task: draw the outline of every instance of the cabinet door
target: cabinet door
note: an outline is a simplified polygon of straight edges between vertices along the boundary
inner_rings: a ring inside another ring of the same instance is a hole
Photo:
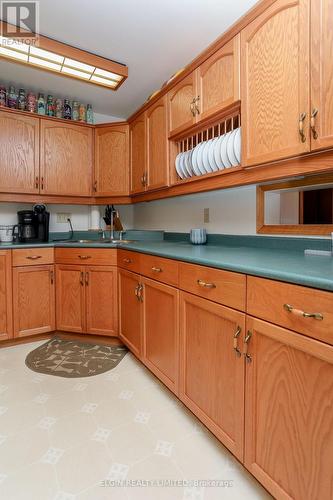
[[[196,73],[193,72],[176,85],[168,94],[169,121],[170,127],[170,133],[178,132],[187,127],[195,123],[197,114],[193,100],[197,97],[196,84]]]
[[[332,470],[333,444],[333,408],[332,404],[333,382],[333,347],[257,319],[247,318],[247,328],[252,334],[249,344],[248,351],[252,361],[246,364],[245,464],[248,469],[272,494],[274,498],[311,500],[315,499],[328,500],[333,499]]]
[[[69,332],[84,333],[85,331],[85,293],[84,268],[79,266],[71,265],[56,265],[56,318],[57,330],[60,330]]]
[[[13,269],[13,301],[14,323],[14,337],[21,337],[55,331],[55,286],[54,265],[45,265],[43,266],[35,266],[17,267]]]
[[[163,187],[168,185],[168,147],[167,114],[166,96],[164,96],[155,104],[148,109],[146,115],[147,144],[148,156],[148,189],[154,189]]]
[[[181,293],[180,298],[181,363],[180,376],[180,398],[221,441],[241,461],[243,457],[244,394],[244,358],[233,349],[234,337],[238,334],[238,343],[240,350],[245,326],[245,315],[239,312],[187,293]]]
[[[143,112],[135,121],[130,124],[130,161],[131,183],[131,192],[134,193],[144,191],[145,187],[144,176],[147,176],[146,167],[146,129],[145,116]]]
[[[239,77],[240,69],[240,35],[237,35],[215,53],[198,68],[198,93],[200,97],[199,103],[200,111],[200,119],[205,118],[240,99],[240,81]]]
[[[142,310],[140,297],[138,293],[138,288],[140,284],[140,276],[136,274],[123,270],[119,270],[119,312],[119,336],[134,354],[140,358],[142,353],[142,317],[141,310]]]
[[[0,111],[0,134],[1,138],[0,155],[0,188],[1,192],[28,193],[38,193],[39,161],[39,119],[34,117],[20,116],[14,113]]]
[[[96,196],[123,195],[128,195],[129,191],[129,142],[128,125],[115,125],[113,126],[103,127],[95,129],[95,174],[94,189]]]
[[[156,375],[175,393],[178,389],[178,367],[179,345],[179,322],[178,318],[179,306],[179,293],[177,289],[164,284],[158,283],[152,280],[144,278],[142,282],[144,287],[143,292],[143,327],[144,349],[144,362],[151,370]]]
[[[85,268],[86,302],[87,328],[87,333],[94,334],[116,336],[118,333],[117,323],[118,325],[118,308],[117,285],[117,268],[109,266],[90,266]]]
[[[91,195],[92,181],[92,163],[93,141],[93,133],[92,128],[84,126],[41,120],[41,194],[59,195],[86,196]]]
[[[11,251],[0,250],[0,340],[6,340],[12,337],[12,294]]]
[[[333,33],[332,13],[333,7],[333,0],[316,0],[311,3],[311,113],[317,113],[314,119],[315,132],[312,133],[311,144],[311,148],[314,150],[333,146],[333,62],[332,55]]]
[[[241,32],[241,68],[242,132],[242,163],[246,166],[268,162],[300,154],[310,150],[309,129],[309,4],[310,0],[278,0]],[[304,143],[300,133],[300,123],[304,129]],[[306,113],[304,120],[300,121],[301,113]]]

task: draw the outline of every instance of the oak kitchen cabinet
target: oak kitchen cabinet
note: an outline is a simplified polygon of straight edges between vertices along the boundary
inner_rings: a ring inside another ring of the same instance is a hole
[[[56,264],[57,292],[56,298],[57,310],[56,315],[57,325],[57,329],[70,332],[117,336],[118,332],[117,313],[118,302],[117,293],[117,267],[96,265],[96,266],[68,264]]]
[[[36,117],[32,117],[10,112],[0,111],[0,133],[1,137],[0,160],[0,191],[6,193],[39,193],[39,119]]]
[[[95,155],[94,184],[93,184],[95,196],[129,195],[129,135],[128,124],[124,124],[120,124],[104,126],[98,126],[95,130]]]
[[[146,189],[149,190],[161,188],[167,186],[169,181],[168,148],[168,136],[167,113],[167,103],[166,96],[164,96],[154,104],[147,110],[146,115],[147,152],[147,172]]]
[[[35,265],[13,268],[13,306],[14,328],[14,337],[21,337],[50,332],[55,331],[55,287],[54,264],[48,265]]]
[[[50,120],[41,120],[40,133],[40,185],[41,193],[51,195],[90,196],[92,192],[93,166],[93,128],[82,125],[62,123]]]
[[[146,159],[146,126],[145,113],[141,113],[130,125],[130,164],[131,186],[131,193],[136,193],[144,191],[147,182]]]
[[[312,500],[316,498],[323,500],[330,500],[333,495],[332,479],[333,417],[332,397],[333,387],[333,347],[316,340],[308,338],[288,330],[254,318],[247,317],[247,330],[252,334],[247,352],[252,361],[246,364],[246,383],[245,394],[246,405],[245,428],[245,467],[278,499],[292,499]]]
[[[180,398],[221,441],[241,460],[243,459],[244,392],[244,383],[245,363],[240,351],[242,347],[245,327],[245,314],[188,293],[181,292],[180,299]],[[236,341],[238,352],[234,347]]]
[[[310,151],[309,128],[309,73],[310,53],[309,40],[310,0],[278,0],[241,31],[241,69],[242,131],[242,165],[248,166],[272,161],[301,154]]]
[[[120,269],[119,272],[119,336],[123,341],[138,358],[141,359],[142,353],[142,317],[141,298],[140,294],[141,290],[140,276],[137,274],[126,270]]]
[[[170,133],[176,133],[194,124],[196,120],[196,106],[195,108],[197,94],[196,89],[196,73],[192,72],[172,88],[168,93],[169,124]]]
[[[0,250],[0,340],[6,340],[12,337],[13,330],[12,329],[12,278],[11,265],[12,267],[11,250]]]

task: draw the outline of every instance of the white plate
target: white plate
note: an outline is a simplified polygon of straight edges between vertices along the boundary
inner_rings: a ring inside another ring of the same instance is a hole
[[[191,156],[192,167],[194,174],[197,176],[201,175],[201,172],[197,164],[197,160],[198,150],[200,146],[200,144],[199,144],[193,149],[192,158]]]
[[[179,153],[176,157],[175,163],[175,167],[178,174],[181,179],[185,178],[184,177],[183,172],[180,167],[180,160],[183,153]]]
[[[211,170],[215,172],[216,171],[218,171],[218,165],[215,160],[214,154],[214,150],[216,143],[217,142],[219,138],[218,137],[211,140],[210,145],[208,151],[208,160]]]
[[[234,152],[237,159],[239,165],[241,162],[241,127],[240,127],[236,129],[236,133],[234,137]]]
[[[224,168],[220,153],[221,149],[221,144],[223,140],[224,136],[224,135],[221,136],[217,138],[217,141],[213,144],[215,144],[214,149],[214,159],[217,166],[218,170],[222,170]]]
[[[206,173],[210,173],[213,172],[209,162],[209,158],[208,154],[212,139],[211,139],[207,141],[206,141],[202,149],[202,156],[203,168],[205,169]]]
[[[185,153],[185,168],[187,172],[188,176],[188,177],[192,177],[193,173],[193,171],[191,161],[192,150],[190,150]]]
[[[188,178],[189,176],[189,175],[187,171],[185,163],[186,159],[186,152],[183,152],[182,156],[180,160],[180,169],[182,170],[184,178]]]
[[[197,166],[200,172],[200,175],[206,174],[207,173],[203,165],[203,154],[202,156],[204,145],[205,147],[205,142],[201,142],[199,145],[197,152]]]
[[[231,164],[227,155],[227,145],[229,137],[231,133],[232,132],[229,132],[225,134],[224,133],[222,142],[220,144],[220,152],[221,160],[223,167],[224,168],[228,168],[232,165]]]
[[[232,166],[237,166],[239,163],[236,156],[234,152],[234,139],[236,132],[236,130],[233,130],[230,134],[227,143],[227,155],[230,162]]]

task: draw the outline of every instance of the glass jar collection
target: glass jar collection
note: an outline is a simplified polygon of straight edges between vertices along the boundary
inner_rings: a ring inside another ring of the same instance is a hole
[[[28,92],[23,88],[17,89],[11,84],[7,89],[5,85],[0,85],[0,107],[6,107],[39,114],[40,115],[48,116],[93,124],[94,120],[92,106],[89,104],[85,105],[75,100],[56,98],[49,94],[40,93],[37,95],[32,92]]]

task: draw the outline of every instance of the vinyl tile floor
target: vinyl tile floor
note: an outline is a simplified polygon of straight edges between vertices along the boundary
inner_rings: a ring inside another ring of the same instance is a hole
[[[262,500],[271,498],[259,484],[188,410],[143,366],[129,352],[115,369],[106,373],[88,378],[68,379],[38,374],[25,367],[25,355],[45,341],[0,349],[0,500],[218,500],[231,499]]]

